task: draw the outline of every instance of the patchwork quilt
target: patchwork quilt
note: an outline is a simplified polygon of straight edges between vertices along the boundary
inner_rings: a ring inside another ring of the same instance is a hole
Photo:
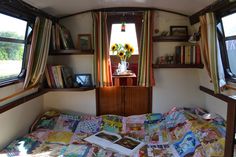
[[[0,152],[0,156],[26,156],[49,157],[95,157],[93,156],[99,157],[124,156],[110,150],[104,149],[92,143],[89,143],[83,140],[85,138],[102,130],[117,133],[123,136],[128,136],[144,142],[146,145],[134,154],[135,157],[146,157],[150,156],[157,157],[187,157],[191,156],[196,157],[203,157],[224,156],[225,130],[225,120],[218,115],[211,114],[200,108],[173,108],[168,112],[163,114],[159,113],[155,113],[125,117],[114,115],[91,116],[89,115],[77,115],[62,113],[58,111],[50,111],[46,112],[35,121],[32,125],[28,134],[15,140]]]

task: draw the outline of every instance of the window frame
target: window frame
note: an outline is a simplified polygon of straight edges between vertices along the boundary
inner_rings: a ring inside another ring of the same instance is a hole
[[[221,53],[221,57],[224,71],[225,77],[226,80],[230,82],[236,83],[236,74],[232,73],[230,66],[229,60],[228,58],[228,54],[226,45],[226,41],[232,40],[236,40],[236,35],[231,36],[227,37],[225,37],[225,35],[223,23],[222,18],[229,15],[236,13],[236,11],[228,11],[230,12],[220,14],[218,17],[219,17],[218,22],[219,23],[220,23],[222,29],[222,33],[221,34],[219,30],[217,33],[220,45]]]
[[[25,18],[21,18],[14,16],[10,15],[12,14],[3,13],[5,12],[0,12],[1,14],[18,19],[27,22],[25,30],[25,35],[24,40],[20,39],[16,39],[10,38],[0,37],[0,42],[2,42],[17,43],[24,44],[24,47],[22,61],[22,67],[20,73],[15,77],[11,77],[4,79],[0,80],[0,88],[3,87],[17,83],[22,82],[23,82],[24,78],[25,78],[26,70],[25,64],[27,52],[27,45],[28,41],[27,40],[29,36],[28,33],[30,25],[29,20],[28,22]]]
[[[110,44],[111,32],[112,24],[119,24],[125,21],[127,23],[133,23],[135,24],[137,40],[139,51],[140,51],[140,42],[139,42],[141,38],[142,21],[143,17],[143,13],[139,12],[124,12],[126,13],[120,12],[116,12],[118,13],[108,13],[107,21],[108,29],[108,35],[109,47],[111,46]],[[139,52],[135,55],[139,55],[141,53]]]

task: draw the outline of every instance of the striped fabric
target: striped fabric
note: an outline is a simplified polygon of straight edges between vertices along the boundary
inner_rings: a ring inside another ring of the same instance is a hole
[[[219,73],[218,69],[222,69],[222,64],[219,52],[220,51],[217,45],[218,40],[217,39],[216,28],[216,24],[215,20],[214,13],[207,13],[206,15],[200,16],[201,36],[200,45],[203,58],[206,69],[213,84],[215,93],[219,93],[220,92],[219,79]],[[222,86],[225,84],[221,83],[221,87]]]
[[[149,87],[154,85],[155,84],[152,66],[153,54],[152,40],[153,24],[153,11],[145,11],[143,20],[144,19],[141,37],[141,41],[140,45],[141,45],[139,61],[138,76],[137,81],[138,79],[138,85],[140,86]]]
[[[34,25],[32,39],[28,59],[27,70],[25,79],[24,84],[24,88],[26,88],[37,85],[42,77],[43,76],[46,64],[49,51],[49,47],[51,32],[52,21],[48,19],[42,18],[37,17]]]
[[[107,13],[101,12],[94,12],[92,13],[93,17],[93,32],[95,55],[95,75],[96,86],[98,87],[111,86],[113,85],[112,80],[111,62],[109,54],[109,45],[108,38],[107,19]]]

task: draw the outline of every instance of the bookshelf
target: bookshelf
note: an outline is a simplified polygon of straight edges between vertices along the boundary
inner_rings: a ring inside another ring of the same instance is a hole
[[[153,64],[153,68],[155,69],[166,68],[197,68],[201,69],[205,66],[202,64]]]
[[[89,50],[85,50],[73,49],[66,49],[68,50],[60,49],[62,50],[58,50],[50,51],[49,54],[51,56],[66,55],[92,55],[94,54],[94,50],[93,49]]]
[[[51,91],[55,91],[56,93],[56,91],[60,92],[61,90],[61,92],[66,91],[75,91],[73,92],[82,91],[88,91],[96,89],[95,87],[82,87],[78,88],[44,88],[45,91],[50,92]]]
[[[153,37],[153,42],[179,42],[177,41],[182,42],[188,42],[189,36],[153,36],[152,39]]]

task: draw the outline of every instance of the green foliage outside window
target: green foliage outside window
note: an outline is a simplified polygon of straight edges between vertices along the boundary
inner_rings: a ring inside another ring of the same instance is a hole
[[[23,52],[24,48],[23,45],[25,44],[19,44],[11,42],[0,42],[0,60],[22,60],[23,56]],[[20,39],[23,37],[21,36],[20,36],[13,32],[0,32],[0,36],[2,37],[16,39]]]

